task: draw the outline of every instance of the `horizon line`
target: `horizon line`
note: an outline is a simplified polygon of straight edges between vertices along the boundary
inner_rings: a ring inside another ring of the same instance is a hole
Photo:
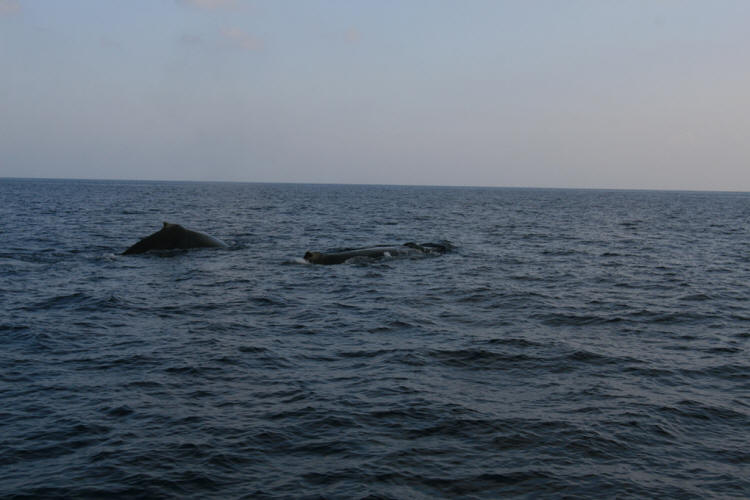
[[[340,186],[366,186],[399,187],[444,188],[475,189],[501,189],[576,190],[603,191],[644,191],[677,192],[712,193],[750,193],[750,190],[732,189],[709,189],[626,187],[585,187],[563,186],[533,186],[511,185],[462,185],[440,184],[413,184],[379,183],[332,182],[312,181],[257,181],[223,180],[160,179],[95,178],[77,177],[30,177],[0,176],[0,180],[41,181],[82,181],[105,182],[145,182],[168,183],[241,184],[266,184],[270,185],[277,184],[303,185]]]

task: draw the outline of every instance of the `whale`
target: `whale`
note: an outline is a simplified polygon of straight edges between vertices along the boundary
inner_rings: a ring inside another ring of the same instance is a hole
[[[328,253],[313,251],[307,251],[304,255],[303,259],[307,262],[312,264],[333,265],[343,263],[350,259],[358,257],[364,257],[374,259],[382,258],[387,256],[392,257],[403,256],[407,257],[420,256],[428,254],[440,254],[445,253],[449,249],[447,245],[432,243],[416,244],[418,243],[409,242],[402,245],[382,245],[366,247],[344,249],[340,251]]]
[[[178,224],[164,222],[162,229],[142,239],[124,251],[122,255],[138,254],[147,252],[151,250],[160,250],[185,249],[207,247],[219,247],[223,248],[227,246],[224,242],[207,234],[187,229]]]

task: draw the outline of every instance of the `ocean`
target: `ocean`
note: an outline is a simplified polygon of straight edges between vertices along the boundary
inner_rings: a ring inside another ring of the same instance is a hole
[[[215,183],[0,179],[0,498],[358,498],[381,499],[483,498],[749,498],[750,486],[750,193]],[[304,252],[406,242],[448,242],[453,251],[417,258],[358,259],[335,266],[306,264]],[[129,245],[160,229],[165,220],[219,237],[228,247],[120,255]]]

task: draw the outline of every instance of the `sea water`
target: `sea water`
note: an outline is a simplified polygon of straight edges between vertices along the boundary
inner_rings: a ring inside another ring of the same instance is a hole
[[[254,498],[402,498],[593,497],[748,498],[750,490],[750,193],[734,193],[39,180],[0,179],[0,497]],[[305,264],[304,252],[407,242],[451,242],[451,253],[421,258],[360,259],[332,267]],[[205,232],[229,243],[229,248],[119,255],[131,244],[160,228],[164,220]]]

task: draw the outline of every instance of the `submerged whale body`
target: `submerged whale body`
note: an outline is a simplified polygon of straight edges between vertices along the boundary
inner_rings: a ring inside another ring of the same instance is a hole
[[[305,253],[304,260],[310,263],[328,265],[340,264],[352,258],[359,257],[364,257],[377,259],[387,256],[393,257],[400,256],[416,256],[430,254],[440,254],[445,253],[449,249],[447,245],[432,243],[417,244],[409,242],[402,245],[366,247],[347,249],[339,252],[327,253],[309,251]]]
[[[172,224],[165,221],[161,230],[144,238],[124,251],[123,255],[143,253],[152,250],[186,249],[204,247],[226,247],[225,243],[209,235],[187,229],[178,224]]]

